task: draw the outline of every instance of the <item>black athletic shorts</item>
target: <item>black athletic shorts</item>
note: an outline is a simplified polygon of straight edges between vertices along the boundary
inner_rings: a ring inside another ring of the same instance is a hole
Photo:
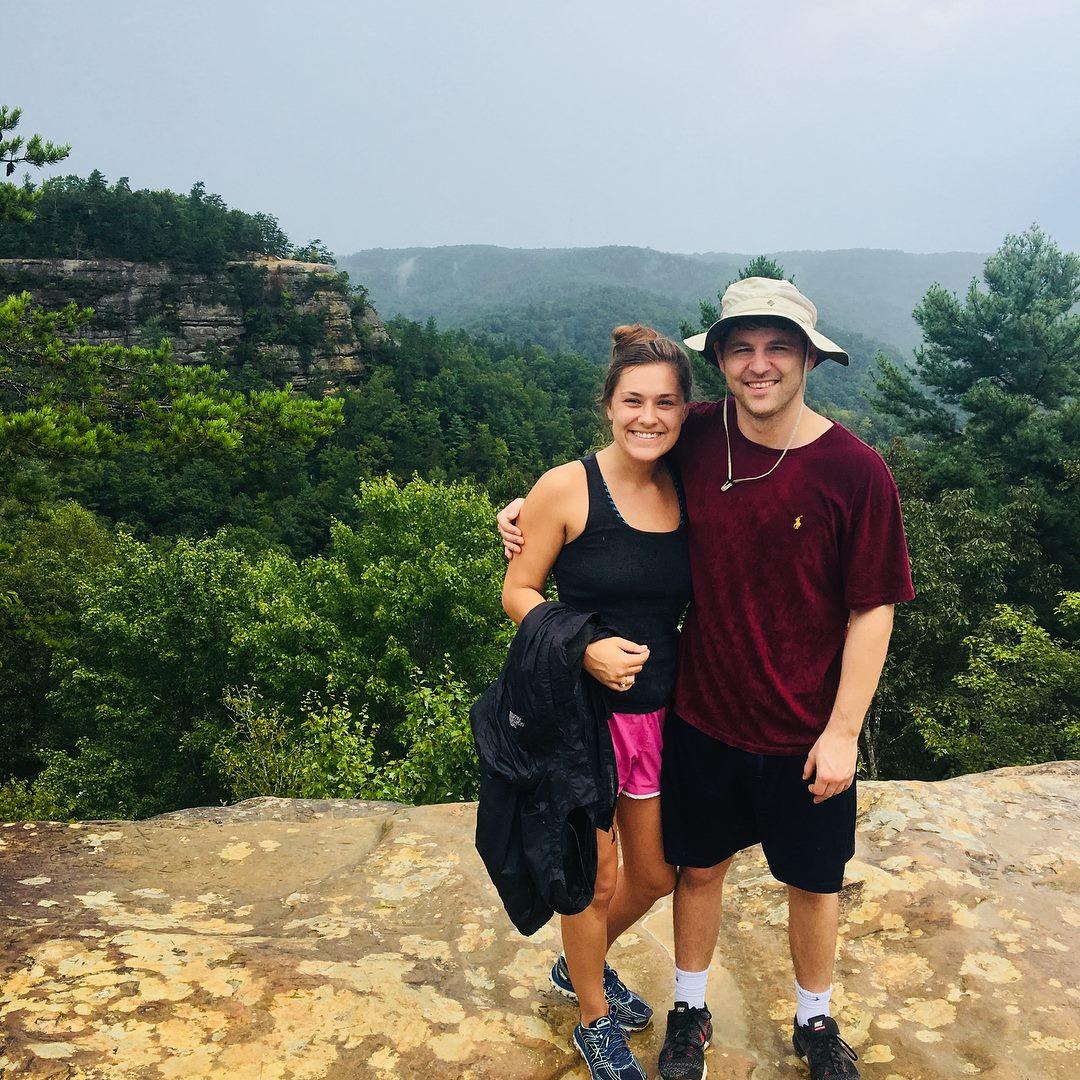
[[[786,756],[756,754],[732,747],[703,733],[669,710],[664,729],[661,788],[663,838],[666,860],[673,865],[707,868],[717,865],[743,849],[760,843],[773,876],[781,882],[814,893],[836,893],[842,888],[845,863],[854,855],[856,785],[816,806],[802,775],[806,755]]]

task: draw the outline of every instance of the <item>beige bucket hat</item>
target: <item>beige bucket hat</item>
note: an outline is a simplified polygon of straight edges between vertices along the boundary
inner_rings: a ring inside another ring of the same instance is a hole
[[[758,277],[750,277],[731,283],[724,292],[721,303],[721,317],[705,332],[683,340],[687,348],[704,354],[708,360],[713,360],[713,344],[722,326],[733,319],[750,316],[768,316],[782,318],[792,323],[805,334],[823,357],[847,366],[850,358],[845,350],[815,329],[817,318],[817,307],[789,281]]]

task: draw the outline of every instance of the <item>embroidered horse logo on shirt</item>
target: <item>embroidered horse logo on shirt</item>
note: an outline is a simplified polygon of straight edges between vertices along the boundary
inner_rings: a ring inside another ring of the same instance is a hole
[[[801,528],[802,524],[802,520],[801,515],[795,518],[793,525],[793,529],[797,530]]]

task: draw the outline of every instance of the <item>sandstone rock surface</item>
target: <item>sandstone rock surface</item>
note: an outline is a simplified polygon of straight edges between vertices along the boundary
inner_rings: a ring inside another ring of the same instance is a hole
[[[144,344],[144,328],[151,319],[169,336],[178,360],[203,363],[215,348],[227,353],[245,338],[245,305],[253,302],[250,271],[266,272],[264,286],[255,290],[261,300],[290,295],[297,316],[316,316],[324,329],[322,340],[309,354],[292,343],[261,344],[263,354],[280,365],[284,375],[301,388],[317,373],[334,382],[347,382],[362,371],[365,346],[389,338],[372,307],[365,305],[358,310],[335,284],[335,268],[327,265],[261,257],[252,261],[233,261],[210,274],[169,265],[106,259],[0,259],[0,288],[5,292],[28,290],[37,302],[54,309],[71,301],[94,308],[95,318],[84,334],[89,343],[130,346]]]
[[[545,978],[559,942],[554,924],[529,940],[512,932],[472,846],[474,807],[463,805],[411,808],[359,802],[258,799],[227,808],[202,808],[141,822],[23,823],[0,826],[0,1076],[42,1078],[219,1078],[231,1080],[320,1080],[324,1078],[585,1078],[585,1072],[569,1045],[573,1008],[549,989]],[[933,783],[865,783],[860,790],[860,840],[842,900],[842,945],[834,1007],[868,1080],[1050,1080],[1080,1073],[1080,992],[1076,954],[1080,932],[1080,763],[1061,763]],[[710,995],[718,1030],[709,1057],[710,1080],[806,1076],[790,1049],[791,981],[784,928],[785,900],[757,852],[747,852],[734,865]],[[663,1012],[670,992],[670,908],[662,903],[614,949],[613,964]],[[633,1036],[633,1044],[654,1077],[658,1032]]]

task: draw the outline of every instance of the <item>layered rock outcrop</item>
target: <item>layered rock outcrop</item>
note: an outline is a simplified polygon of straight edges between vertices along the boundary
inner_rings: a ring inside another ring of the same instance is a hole
[[[263,367],[271,366],[300,388],[318,375],[331,385],[350,381],[362,371],[365,349],[388,338],[373,308],[346,292],[333,266],[261,257],[250,261],[234,261],[213,272],[201,272],[168,265],[100,259],[0,259],[0,292],[29,291],[38,303],[54,309],[72,301],[95,309],[94,319],[84,334],[91,344],[144,345],[164,334],[172,341],[175,355],[182,361],[196,363],[228,356],[242,343],[258,347]]]
[[[228,808],[192,810],[142,822],[22,823],[0,827],[0,1076],[88,1078],[218,1078],[236,1080],[319,1080],[323,1078],[585,1078],[569,1042],[573,1008],[549,989],[546,974],[559,942],[553,924],[530,940],[513,933],[472,847],[475,808],[465,805],[406,808],[382,804],[259,799]],[[865,783],[860,790],[860,842],[842,898],[842,942],[834,1004],[866,1080],[1045,1080],[1075,1076],[1080,1066],[1080,992],[1076,954],[1080,935],[1080,763],[1058,763],[937,783]],[[788,1043],[792,1011],[783,890],[769,876],[759,854],[748,851],[734,865],[710,995],[718,1030],[708,1059],[710,1080],[805,1076]],[[670,908],[662,903],[614,949],[613,963],[663,1011],[671,994]],[[632,1039],[654,1076],[659,1033],[654,1028]]]

